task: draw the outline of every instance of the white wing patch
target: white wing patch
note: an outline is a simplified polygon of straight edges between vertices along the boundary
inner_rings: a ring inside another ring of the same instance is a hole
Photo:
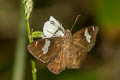
[[[93,31],[95,30],[94,27],[95,26],[92,27]]]
[[[49,21],[47,21],[45,22],[43,27],[44,38],[50,38],[50,37],[59,37],[62,36],[63,37],[64,36],[64,32],[65,32],[64,28],[62,27],[62,24],[59,23],[59,21],[58,21],[53,16],[50,16]],[[58,30],[60,28],[60,30]],[[58,30],[58,31],[57,30]],[[57,32],[56,31],[57,31]],[[55,33],[56,32],[56,33]]]
[[[91,37],[91,36],[88,32],[88,30],[87,27],[84,33],[84,35],[88,43],[90,43],[91,39],[90,41]]]
[[[49,50],[50,42],[48,39],[45,39],[45,43],[43,48],[42,49],[44,55],[47,54],[48,50]]]
[[[35,44],[36,47],[38,45],[38,41],[36,41]]]

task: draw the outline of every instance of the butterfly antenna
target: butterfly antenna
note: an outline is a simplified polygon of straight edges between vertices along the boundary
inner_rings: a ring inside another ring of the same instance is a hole
[[[80,16],[81,15],[77,15],[77,16],[73,25],[72,26],[71,31],[72,31],[77,21]]]

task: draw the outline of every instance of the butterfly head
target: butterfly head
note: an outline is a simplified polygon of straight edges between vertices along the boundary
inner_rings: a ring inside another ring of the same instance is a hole
[[[72,34],[70,30],[68,28],[65,32],[65,37],[70,38],[72,37]]]

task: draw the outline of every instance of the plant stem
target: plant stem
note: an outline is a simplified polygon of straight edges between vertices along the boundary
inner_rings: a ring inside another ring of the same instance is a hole
[[[37,80],[37,75],[36,74],[37,70],[35,64],[35,62],[32,58],[31,62],[32,66],[32,74],[33,80]],[[30,21],[26,20],[26,24],[27,30],[28,35],[29,43],[33,42],[33,40],[30,29],[29,22]]]
[[[27,30],[28,35],[29,43],[33,42],[33,38],[32,38],[30,29],[29,22],[30,21],[26,20],[26,24]]]
[[[37,70],[35,64],[35,62],[32,58],[31,62],[32,66],[32,74],[33,80],[37,80],[37,75],[36,74]],[[29,43],[33,42],[33,40],[30,29],[29,22],[30,21],[26,20],[26,24],[27,30],[28,35]]]
[[[33,40],[30,29],[29,20],[30,15],[32,11],[33,5],[33,1],[31,0],[22,0],[22,1],[24,8],[24,17],[26,22],[26,26],[28,35],[29,43],[33,42]],[[32,58],[31,60],[32,68],[32,72],[33,80],[37,80],[37,78],[36,74],[37,70],[35,64],[35,62]]]
[[[32,72],[33,80],[37,80],[37,76],[36,73],[37,71],[35,66],[35,62],[32,58],[31,62],[32,64]]]

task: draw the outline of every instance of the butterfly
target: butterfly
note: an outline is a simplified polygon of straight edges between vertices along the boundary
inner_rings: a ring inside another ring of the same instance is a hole
[[[82,29],[73,34],[72,35],[71,30],[67,29],[65,30],[62,26],[54,17],[50,17],[49,21],[45,22],[43,29],[44,37],[44,38],[37,40],[31,43],[26,47],[28,47],[28,51],[38,60],[44,62],[42,63],[47,63],[47,66],[50,71],[55,74],[58,74],[66,69],[66,68],[71,69],[78,69],[80,68],[82,64],[85,60],[87,56],[87,54],[93,47],[95,43],[98,30],[98,27],[96,26],[89,26]]]

